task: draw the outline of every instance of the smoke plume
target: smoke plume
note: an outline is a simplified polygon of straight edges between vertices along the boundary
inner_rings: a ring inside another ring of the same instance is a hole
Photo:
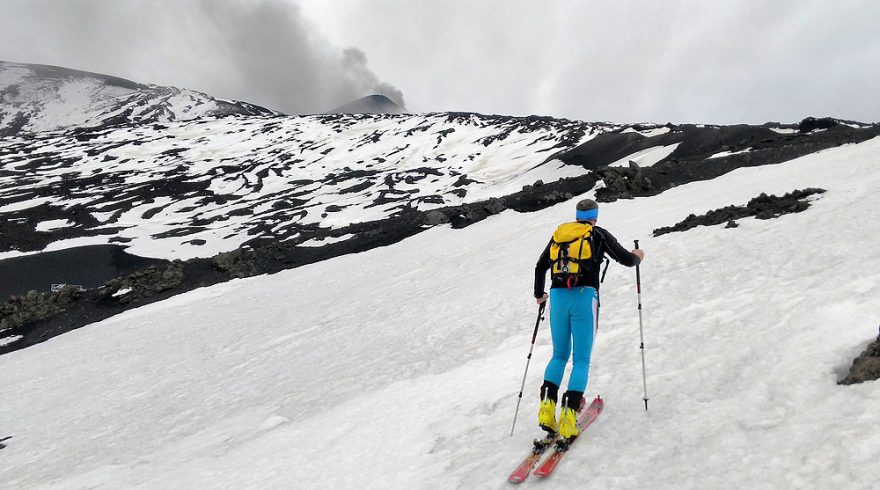
[[[0,10],[0,59],[28,63],[51,64],[129,78],[137,82],[176,86],[201,91],[217,97],[243,100],[291,114],[321,112],[370,94],[383,94],[403,106],[403,95],[399,89],[383,80],[368,67],[366,54],[355,46],[344,49],[331,45],[291,2],[282,0],[203,0],[187,1],[165,0],[68,0],[61,2],[46,0],[4,0]]]

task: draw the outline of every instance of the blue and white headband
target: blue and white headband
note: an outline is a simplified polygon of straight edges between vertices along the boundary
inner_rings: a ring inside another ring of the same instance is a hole
[[[597,220],[598,218],[598,208],[587,210],[576,210],[576,218],[578,221]]]

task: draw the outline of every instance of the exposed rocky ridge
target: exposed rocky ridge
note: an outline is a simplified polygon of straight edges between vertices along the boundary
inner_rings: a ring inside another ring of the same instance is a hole
[[[728,228],[737,227],[735,220],[747,217],[754,217],[765,220],[775,218],[785,214],[801,212],[809,208],[809,202],[805,199],[812,195],[824,193],[825,189],[811,188],[796,190],[780,197],[763,193],[752,199],[744,206],[729,206],[711,211],[699,216],[692,214],[688,216],[682,221],[672,226],[658,228],[653,231],[653,236],[659,236],[670,233],[686,231],[699,226],[709,226],[726,223]]]
[[[877,339],[867,346],[867,348],[854,360],[848,373],[838,384],[849,385],[880,379],[880,334]]]
[[[176,261],[163,267],[152,265],[143,270],[135,272],[125,277],[113,279],[102,286],[98,291],[98,299],[106,299],[116,296],[118,304],[125,304],[150,298],[158,294],[181,286],[184,278],[184,266],[180,261]]]
[[[686,125],[678,126],[668,125],[672,131],[658,136],[640,138],[637,133],[614,132],[602,134],[578,147],[559,155],[559,160],[596,170],[606,185],[597,191],[596,200],[602,202],[612,202],[617,199],[651,196],[675,186],[694,181],[712,179],[738,168],[780,163],[828,148],[865,141],[880,135],[880,125],[863,125],[855,127],[837,123],[825,131],[804,133],[779,133],[763,126],[743,126],[717,127]],[[668,157],[650,167],[641,168],[636,165],[625,167],[602,167],[636,152],[655,146],[667,146],[678,143],[677,147]],[[722,152],[731,154],[709,158]]]
[[[0,306],[0,332],[8,331],[15,332],[22,325],[38,322],[52,318],[67,311],[70,305],[79,298],[82,292],[73,286],[66,286],[59,291],[52,293],[38,293],[33,290],[22,296],[15,295],[11,296],[6,303]]]

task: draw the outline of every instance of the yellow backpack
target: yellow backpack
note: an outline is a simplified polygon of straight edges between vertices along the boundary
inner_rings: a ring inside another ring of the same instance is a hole
[[[587,270],[586,262],[593,257],[591,234],[593,229],[592,224],[579,222],[561,224],[553,234],[550,249],[550,257],[552,264],[551,273],[552,277],[564,280],[571,286],[572,276],[578,276]]]

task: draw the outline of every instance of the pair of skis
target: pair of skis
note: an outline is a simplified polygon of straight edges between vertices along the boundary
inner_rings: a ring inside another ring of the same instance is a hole
[[[532,451],[509,476],[508,481],[515,483],[520,483],[526,480],[543,455],[549,448],[554,447],[549,457],[534,471],[534,475],[545,478],[549,477],[572,445],[580,436],[568,441],[559,441],[557,435],[540,440],[536,440]],[[603,410],[604,402],[598,395],[588,407],[579,414],[577,424],[581,433],[589,427]]]

